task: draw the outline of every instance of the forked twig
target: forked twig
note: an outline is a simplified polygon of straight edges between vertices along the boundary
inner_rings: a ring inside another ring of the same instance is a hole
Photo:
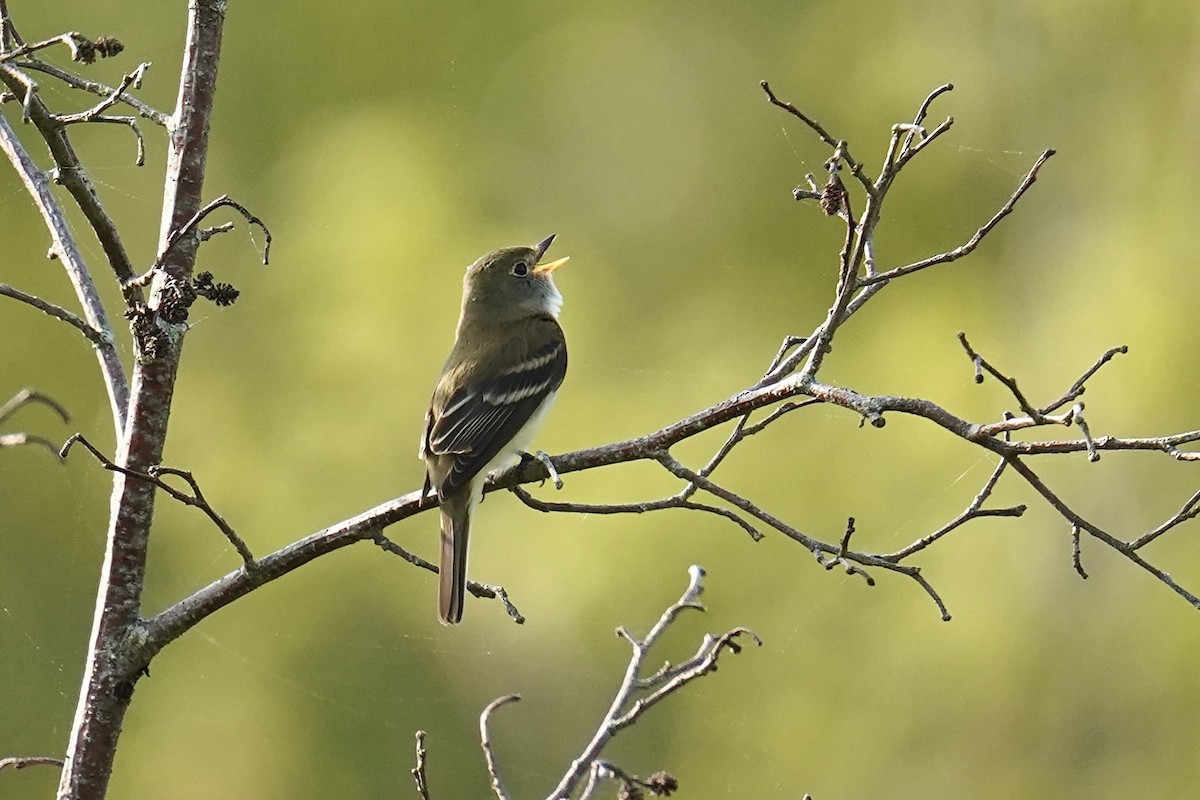
[[[253,572],[257,567],[257,563],[245,542],[207,501],[194,477],[189,471],[158,465],[151,467],[145,472],[127,468],[113,462],[80,434],[76,433],[69,437],[59,452],[64,460],[74,444],[78,443],[85,447],[104,468],[151,484],[183,504],[198,508],[218,527],[238,553],[248,571]],[[191,494],[182,491],[161,480],[163,474],[183,478],[191,490]]]
[[[990,232],[1007,216],[1015,209],[1017,203],[1037,179],[1039,171],[1044,163],[1057,153],[1052,149],[1047,149],[1040,154],[1015,191],[996,214],[982,226],[962,245],[953,249],[907,265],[894,268],[860,280],[860,287],[893,280],[898,277],[920,271],[930,267],[955,261],[973,252]]]
[[[34,70],[51,76],[75,89],[103,97],[113,96],[116,92],[115,88],[102,83],[75,75],[52,64],[34,58],[30,58],[13,63],[17,68]],[[130,107],[140,116],[162,127],[167,127],[170,122],[170,115],[153,108],[138,98],[126,92],[120,92],[118,98],[119,102]]]
[[[146,272],[126,282],[125,286],[138,287],[148,285],[157,271],[161,269],[170,253],[183,242],[194,236],[197,241],[205,241],[215,233],[224,232],[231,229],[224,226],[204,229],[200,228],[201,223],[216,210],[222,207],[229,207],[237,211],[250,225],[257,226],[262,232],[265,240],[262,256],[262,264],[268,265],[272,237],[270,231],[262,220],[250,212],[245,206],[226,195],[222,195],[204,206],[198,211],[180,228],[171,234],[155,262]]]
[[[831,147],[840,148],[844,159],[852,174],[869,194],[874,192],[874,187],[870,180],[865,174],[862,165],[851,156],[843,140],[838,140],[831,136],[819,122],[804,113],[791,103],[779,100],[766,80],[761,80],[759,84],[766,94],[770,103],[782,109],[798,119],[814,131],[823,142]]]
[[[590,797],[600,779],[621,780],[625,786],[638,786],[666,796],[677,788],[677,781],[666,772],[657,772],[648,779],[637,778],[601,757],[603,750],[619,731],[632,725],[653,706],[698,678],[715,671],[719,657],[725,651],[737,653],[743,648],[739,640],[746,636],[760,646],[760,638],[747,628],[735,628],[719,636],[704,635],[695,655],[677,665],[667,664],[650,675],[642,675],[648,652],[685,610],[705,610],[699,599],[702,590],[703,569],[694,565],[689,568],[689,583],[680,598],[663,612],[643,639],[638,639],[622,626],[616,632],[632,646],[631,659],[613,701],[595,733],[580,755],[573,761],[547,800],[565,800],[572,797],[583,781],[587,781],[579,800]],[[491,740],[490,721],[493,713],[503,706],[520,700],[520,695],[510,694],[496,699],[485,707],[479,718],[480,739],[492,790],[498,800],[511,800],[500,777],[498,763]]]
[[[510,617],[518,624],[524,624],[526,619],[512,602],[503,586],[484,584],[467,580],[467,591],[475,597],[483,599],[495,599],[501,603]],[[376,545],[385,551],[401,558],[413,565],[435,574],[439,572],[438,566],[398,545],[386,537],[380,529],[372,538]]]
[[[740,638],[747,637],[760,646],[760,638],[750,629],[738,627],[716,637],[706,634],[693,657],[675,666],[668,665],[649,676],[642,676],[642,670],[649,651],[678,617],[686,610],[705,611],[698,598],[704,589],[701,582],[705,572],[697,565],[689,567],[689,583],[681,597],[664,611],[644,639],[638,639],[623,627],[617,630],[618,635],[626,639],[632,649],[631,659],[624,678],[608,711],[593,737],[549,796],[553,798],[568,798],[587,776],[606,746],[619,731],[631,725],[654,705],[693,681],[713,671],[722,652],[728,650],[736,654],[741,650]]]

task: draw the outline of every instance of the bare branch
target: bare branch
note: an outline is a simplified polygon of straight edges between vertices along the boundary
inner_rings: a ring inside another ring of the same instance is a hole
[[[803,533],[780,518],[766,511],[753,502],[730,491],[688,468],[668,453],[660,452],[654,456],[669,472],[722,499],[799,543],[816,556],[819,563],[829,569],[831,564],[822,554],[833,556],[832,564],[845,566],[848,572],[862,575],[870,586],[874,581],[862,570],[849,564],[851,561],[864,566],[875,566],[910,577],[916,581],[935,602],[944,621],[948,621],[950,616],[943,601],[927,580],[920,576],[920,569],[900,564],[881,556],[849,550],[844,546],[830,544]],[[843,537],[843,544],[849,540]]]
[[[116,116],[99,116],[87,121],[96,123],[125,125],[130,128],[135,137],[135,156],[134,165],[140,167],[145,165],[145,142],[141,129],[134,117],[126,115]]]
[[[505,589],[501,586],[479,583],[468,579],[466,588],[473,596],[483,599],[496,599],[502,604],[509,615],[517,624],[524,624],[526,619],[511,601]],[[398,556],[413,565],[436,574],[440,571],[438,566],[403,548],[386,537],[380,530],[371,537],[375,544],[385,551]]]
[[[1006,386],[1013,395],[1023,413],[1036,420],[1042,415],[1029,403],[1017,386],[1016,380],[1005,375],[980,356],[971,346],[964,332],[960,331],[958,337],[960,343],[975,366],[976,383],[982,383],[982,376],[980,370],[986,371]]]
[[[45,765],[46,766],[53,766],[61,768],[64,764],[63,760],[55,757],[39,756],[31,756],[29,757],[10,757],[0,758],[0,770],[10,767],[17,770],[33,766]]]
[[[53,442],[46,438],[38,435],[21,432],[0,434],[0,448],[5,447],[13,447],[31,445],[36,445],[47,449],[62,461],[61,456],[59,456],[58,449]]]
[[[815,375],[841,326],[892,279],[967,255],[1013,209],[1053,151],[1043,153],[1001,209],[961,248],[882,273],[875,272],[874,233],[889,186],[906,162],[950,129],[950,118],[928,133],[921,125],[933,100],[950,87],[940,87],[925,99],[914,122],[895,125],[879,177],[872,183],[841,142],[791,105],[779,101],[764,82],[769,100],[803,121],[835,150],[828,163],[829,181],[820,191],[812,180],[812,197],[845,223],[835,298],[821,324],[808,337],[788,337],[760,383],[660,430],[638,438],[565,454],[540,463],[532,459],[495,478],[486,491],[512,487],[523,503],[542,511],[613,514],[682,508],[722,516],[758,539],[761,525],[780,532],[810,550],[825,568],[839,566],[872,582],[867,570],[884,569],[911,578],[933,599],[943,619],[950,619],[947,607],[918,567],[903,563],[969,521],[991,516],[1020,516],[1026,507],[983,508],[1009,466],[1065,516],[1075,532],[1075,563],[1080,572],[1078,538],[1081,530],[1119,551],[1191,601],[1195,598],[1133,551],[1199,513],[1200,497],[1193,498],[1170,520],[1134,542],[1125,542],[1080,519],[1019,458],[1024,456],[1086,451],[1092,458],[1107,450],[1154,449],[1182,460],[1200,460],[1200,453],[1179,449],[1200,440],[1200,430],[1145,440],[1090,435],[1077,400],[1087,380],[1122,347],[1108,351],[1057,400],[1039,410],[1017,389],[1016,380],[1000,374],[961,339],[981,379],[985,370],[1008,386],[1025,416],[978,424],[955,415],[931,401],[916,398],[864,395],[850,388],[818,382]],[[900,413],[925,419],[966,442],[996,454],[1002,459],[970,505],[946,525],[894,553],[882,555],[851,550],[852,517],[838,542],[812,537],[712,478],[734,448],[791,412],[819,402],[846,408],[874,426],[883,427],[887,414]],[[121,667],[144,665],[167,643],[228,603],[320,556],[363,539],[434,573],[437,567],[383,537],[385,526],[434,507],[434,501],[415,491],[308,536],[256,561],[245,550],[245,564],[145,622],[143,642]],[[634,651],[627,679],[598,734],[602,744],[671,692],[710,669],[723,649],[738,650],[737,637],[754,635],[739,627],[719,637],[707,635],[691,658],[648,675],[640,674],[645,652],[684,608],[698,608],[699,572],[679,602],[667,610],[644,641],[621,629]],[[639,460],[653,460],[684,483],[671,497],[637,503],[589,504],[540,501],[516,486],[562,473]],[[264,228],[264,264],[269,254],[270,234],[258,218],[225,196],[199,208],[199,187],[193,199],[172,205],[172,220],[161,233],[159,258],[146,274],[128,281],[127,289],[188,279],[196,244],[233,226],[231,222],[205,228],[205,218],[222,205],[236,209],[249,224]],[[140,452],[134,466],[109,468],[202,506],[224,532],[228,527],[208,505],[190,473],[159,467]],[[640,780],[599,759],[599,750],[588,750],[574,763],[568,777],[572,793],[586,779],[585,795],[602,779],[613,778],[634,786]],[[729,435],[697,471],[671,455],[672,446],[729,422]],[[1050,425],[1078,425],[1083,438],[1069,441],[1011,441],[1018,431]],[[837,171],[844,162],[868,194],[861,216],[856,219]],[[497,796],[504,797],[486,729],[489,715],[510,699],[501,698],[481,715],[481,736]],[[500,599],[514,619],[522,620],[502,588],[471,583],[472,594]],[[95,107],[97,122],[109,101],[128,96],[120,86]],[[185,480],[191,493],[164,484],[165,474]],[[173,364],[147,372],[147,381],[165,374],[173,382]],[[34,119],[38,116],[36,95],[28,86],[24,94]],[[715,506],[695,501],[701,491],[720,499]],[[1070,411],[1053,414],[1070,403]],[[794,371],[807,358],[805,370]]]
[[[415,765],[411,771],[416,787],[418,795],[421,800],[430,800],[426,775],[426,760],[427,752],[425,746],[426,731],[418,730],[415,735],[416,744]]]
[[[0,50],[7,52],[12,50],[24,43],[17,31],[12,21],[7,8],[7,0],[0,0]]]
[[[818,563],[828,571],[838,566],[843,567],[847,575],[857,575],[863,578],[867,585],[873,587],[875,582],[868,572],[846,558],[849,552],[849,544],[851,537],[855,531],[855,518],[849,517],[843,537],[835,553],[827,556],[819,549],[814,549],[814,555]]]
[[[54,243],[53,250],[65,268],[79,299],[87,326],[100,333],[98,337],[88,336],[93,342],[109,398],[115,432],[118,442],[123,434],[129,397],[128,381],[113,339],[112,331],[98,293],[63,212],[49,185],[46,175],[36,166],[4,117],[0,114],[0,148],[10,160],[41,214]],[[35,122],[46,117],[44,109],[37,100],[32,106]],[[0,81],[7,81],[9,69],[0,64]],[[65,318],[43,308],[48,314]]]
[[[1085,392],[1085,383],[1102,367],[1118,354],[1125,354],[1129,352],[1126,344],[1108,349],[1099,359],[1081,375],[1064,394],[1041,409],[1039,413],[1048,414],[1075,400]]]
[[[989,499],[1006,467],[1008,462],[1001,460],[997,464],[984,486],[976,495],[966,509],[952,520],[934,532],[891,554],[883,557],[898,562],[926,548],[944,536],[971,520],[983,517],[1021,517],[1028,508],[1024,505],[1020,505],[997,509],[982,509],[983,504]]]
[[[952,262],[973,252],[988,234],[1007,216],[1013,211],[1018,201],[1037,179],[1039,170],[1048,159],[1055,155],[1055,150],[1049,149],[1042,152],[1015,191],[1001,208],[990,220],[977,230],[967,242],[954,249],[905,266],[894,268],[870,277],[862,278],[859,285],[864,286],[887,281],[937,265]]]
[[[115,55],[123,51],[123,45],[118,41],[109,37],[102,37],[93,41],[78,32],[72,31],[48,39],[31,43],[23,43],[10,49],[6,47],[0,54],[0,64],[24,56],[59,45],[67,46],[73,61],[85,63],[92,63],[98,55],[102,58]]]
[[[643,789],[655,796],[668,796],[678,789],[678,781],[671,775],[664,771],[655,772],[646,780],[626,772],[614,764],[603,760],[596,760],[589,772],[588,781],[578,800],[586,800],[594,794],[600,780],[612,780],[620,782],[621,788],[618,798],[639,798]]]
[[[766,378],[782,364],[785,358],[792,349],[798,346],[804,345],[807,341],[807,337],[788,335],[785,338],[778,352],[763,377]]]
[[[272,236],[264,223],[241,204],[226,195],[222,195],[207,204],[193,215],[183,226],[171,234],[154,265],[143,274],[131,279],[128,285],[135,286],[143,286],[149,284],[156,272],[160,270],[172,251],[182,243],[194,237],[194,241],[199,242],[205,241],[215,233],[224,232],[229,229],[223,227],[200,229],[200,225],[208,216],[221,207],[231,207],[240,213],[249,224],[258,226],[264,234],[265,242],[262,258],[262,263],[267,266]]]
[[[895,163],[897,169],[904,166],[921,151],[935,142],[938,138],[946,133],[954,125],[953,117],[948,117],[931,131],[927,132],[919,126],[915,126],[915,133],[910,130],[905,143],[901,148]],[[908,146],[914,136],[918,139],[916,145]]]
[[[1071,525],[1073,531],[1082,530],[1107,545],[1147,572],[1181,596],[1195,608],[1200,609],[1200,598],[1177,583],[1171,575],[1149,563],[1138,554],[1132,544],[1124,542],[1076,513],[1049,488],[1034,471],[1018,458],[1009,458],[1011,466]]]
[[[101,797],[108,786],[131,691],[146,669],[156,643],[143,640],[142,602],[157,485],[119,471],[114,478],[105,554],[81,689],[66,749],[66,763],[58,787],[59,797]],[[223,0],[189,0],[176,106],[170,122],[159,238],[159,252],[165,251],[168,238],[200,210],[227,3]],[[135,362],[125,424],[118,430],[117,460],[124,469],[143,473],[160,465],[170,419],[186,325],[161,319],[153,321],[163,340],[145,330],[146,316],[134,313]],[[50,146],[62,179],[97,233],[123,291],[127,311],[155,310],[170,300],[177,285],[155,280],[146,304],[140,288],[124,285],[134,274],[114,229],[71,149],[64,125],[50,117],[34,98],[33,121]],[[163,263],[163,275],[181,283],[190,282],[195,267],[195,247],[177,247]],[[241,570],[257,582],[257,573],[243,545]]]
[[[638,514],[669,509],[683,509],[699,511],[719,516],[734,523],[744,530],[755,541],[762,540],[762,533],[742,517],[727,509],[696,502],[689,499],[696,487],[690,484],[685,489],[673,496],[656,500],[631,503],[609,503],[599,504],[543,501],[536,498],[519,486],[510,487],[510,491],[530,508],[546,513],[569,513],[606,515],[621,514]]]
[[[24,388],[7,401],[0,408],[0,423],[4,422],[22,407],[35,403],[40,403],[54,410],[65,423],[69,423],[70,417],[66,409],[51,397],[30,388]]]
[[[1086,580],[1089,576],[1082,564],[1080,527],[1073,525],[1071,534],[1072,538],[1072,561],[1075,571],[1079,574],[1081,578]]]
[[[54,180],[66,188],[79,206],[105,252],[106,258],[117,279],[122,285],[127,307],[142,302],[141,291],[135,287],[123,287],[135,275],[132,265],[113,221],[103,206],[87,172],[80,162],[67,134],[67,126],[48,110],[34,90],[35,86],[27,76],[12,67],[0,64],[0,80],[14,92],[21,90],[28,118],[35,126],[48,146],[55,163]],[[73,264],[84,264],[68,228],[56,219],[51,219],[42,207],[44,203],[56,212],[56,217],[63,216],[55,199],[51,196],[48,201],[39,199],[38,203],[48,228],[56,240],[55,250],[66,266],[78,293],[80,292]],[[4,148],[32,194],[35,186],[46,185],[46,177],[33,163],[10,130],[5,134],[5,123],[0,129],[0,138],[13,140]],[[81,303],[87,310],[88,304],[81,296]],[[70,242],[69,249],[59,240]],[[94,327],[104,328],[97,324],[89,318]],[[8,150],[20,151],[16,156]]]
[[[774,93],[766,80],[761,80],[760,85],[766,94],[770,103],[784,110],[801,121],[815,132],[822,141],[831,147],[840,148],[851,173],[862,185],[865,191],[869,194],[874,193],[874,186],[866,176],[860,163],[853,159],[849,153],[844,141],[836,139],[830,135],[820,123],[806,115],[791,103],[779,100]]]
[[[622,627],[616,632],[631,645],[632,655],[624,677],[609,709],[594,735],[549,796],[550,800],[570,797],[582,781],[592,775],[603,750],[619,731],[633,724],[654,705],[693,681],[715,670],[720,655],[727,650],[736,653],[741,651],[740,637],[748,637],[760,646],[762,641],[752,630],[738,627],[716,637],[706,633],[693,657],[675,667],[668,666],[648,677],[643,677],[642,670],[649,651],[684,610],[705,610],[698,598],[703,590],[701,581],[705,573],[698,565],[689,567],[689,583],[681,597],[664,611],[644,639],[639,640]]]
[[[118,93],[114,87],[75,75],[52,64],[34,59],[15,62],[14,66],[23,69],[35,70],[52,76],[73,88],[103,97],[118,96],[119,102],[130,107],[140,116],[162,127],[169,127],[170,115],[153,108],[138,98],[125,92]]]
[[[120,102],[126,91],[132,86],[140,88],[146,71],[150,66],[149,62],[143,62],[132,72],[124,75],[120,84],[105,96],[101,101],[84,111],[68,115],[55,115],[59,122],[66,125],[93,121],[107,110]]]
[[[1200,490],[1189,498],[1183,505],[1181,509],[1161,524],[1129,544],[1130,550],[1137,550],[1152,542],[1178,525],[1200,516]]]
[[[481,714],[479,720],[480,742],[484,754],[491,787],[498,800],[511,800],[498,775],[498,768],[492,747],[489,729],[490,716],[501,706],[520,701],[521,697],[515,694],[511,694],[496,699],[487,705]]]
[[[183,504],[200,509],[221,531],[238,553],[247,569],[253,572],[257,567],[254,557],[245,542],[206,500],[197,482],[189,471],[158,465],[150,466],[144,472],[124,467],[113,462],[80,434],[76,433],[69,437],[58,453],[65,459],[73,445],[77,442],[85,447],[106,470],[119,473],[151,484]],[[191,493],[182,492],[161,479],[161,475],[170,475],[182,478],[189,486]]]
[[[920,106],[917,113],[914,118],[913,123],[914,126],[920,126],[923,124],[929,109],[934,101],[944,94],[953,91],[954,87],[952,83],[945,83],[934,89],[925,99]]]
[[[810,398],[799,402],[789,402],[781,404],[760,421],[741,429],[741,439],[758,433],[787,414],[809,406],[819,404],[818,400]]]
[[[25,303],[34,307],[46,314],[70,325],[78,330],[94,344],[98,346],[113,346],[111,333],[96,329],[68,310],[4,283],[0,283],[0,295],[7,296]]]

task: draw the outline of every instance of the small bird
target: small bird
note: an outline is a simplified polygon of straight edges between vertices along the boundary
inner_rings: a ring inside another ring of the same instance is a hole
[[[441,533],[438,614],[443,625],[461,621],[465,594],[468,539],[472,513],[480,500],[487,475],[517,464],[553,402],[567,370],[566,340],[557,319],[563,300],[552,279],[552,272],[569,260],[565,257],[539,265],[555,236],[551,235],[532,247],[509,247],[490,252],[469,266],[463,280],[463,299],[453,347],[444,365],[428,409],[419,454],[426,463],[425,495],[435,489],[439,501]]]

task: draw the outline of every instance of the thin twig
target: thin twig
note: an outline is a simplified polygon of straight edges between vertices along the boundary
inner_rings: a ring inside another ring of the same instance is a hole
[[[120,124],[130,128],[135,137],[135,156],[134,165],[140,167],[145,165],[145,143],[143,134],[135,118],[128,115],[100,115],[87,120],[85,122],[105,124]],[[76,122],[83,122],[83,119]]]
[[[484,584],[468,580],[467,589],[473,596],[483,599],[494,599],[499,601],[504,607],[509,616],[518,624],[524,624],[526,619],[511,601],[504,587],[496,585]],[[398,556],[413,565],[436,574],[440,571],[438,566],[405,549],[389,539],[379,530],[371,537],[375,544],[385,551]]]
[[[920,576],[919,568],[900,564],[876,555],[843,549],[803,533],[780,518],[768,512],[749,500],[736,494],[689,469],[667,452],[658,452],[655,457],[668,471],[680,478],[693,482],[705,491],[715,495],[799,543],[825,563],[819,555],[823,553],[835,556],[843,562],[852,561],[867,567],[875,566],[904,575],[916,581],[935,602],[943,619],[948,621],[950,616],[943,601],[927,580]]]
[[[898,169],[903,167],[918,154],[931,145],[940,137],[950,130],[954,124],[954,117],[948,117],[931,131],[925,132],[922,128],[920,139],[915,145],[901,151],[897,158],[895,166]]]
[[[68,49],[73,61],[85,61],[83,54],[85,50],[94,44],[79,32],[71,31],[43,40],[30,43],[24,43],[10,50],[0,53],[0,64],[8,61],[59,45],[65,45]]]
[[[741,651],[740,639],[746,636],[760,646],[762,642],[754,632],[746,628],[735,628],[719,636],[705,634],[694,656],[676,667],[667,667],[646,678],[642,674],[643,666],[650,650],[679,616],[686,610],[705,610],[699,599],[703,589],[704,570],[696,565],[689,567],[689,583],[680,598],[663,612],[643,639],[638,639],[622,626],[616,632],[630,644],[632,653],[625,675],[608,710],[592,738],[548,797],[552,800],[570,798],[586,777],[592,789],[599,774],[593,771],[604,749],[619,731],[633,724],[650,708],[693,681],[715,670],[720,656],[726,650],[736,653]]]
[[[214,232],[223,232],[225,228],[209,229],[200,229],[200,225],[208,216],[221,207],[229,207],[241,214],[248,224],[257,226],[262,230],[265,241],[261,260],[264,265],[268,264],[272,237],[267,226],[244,206],[225,194],[207,204],[193,215],[183,226],[171,234],[155,262],[146,272],[130,280],[127,285],[132,286],[144,286],[150,283],[156,272],[162,267],[173,250],[182,242],[194,236],[199,241],[207,240]]]
[[[64,766],[64,761],[59,758],[44,756],[10,757],[0,758],[0,770],[10,767],[17,770],[33,766],[38,766],[42,765],[60,767]]]
[[[924,122],[929,109],[934,101],[945,93],[951,92],[954,88],[953,83],[945,83],[932,90],[921,104],[914,118],[913,123],[914,126],[921,126]]]
[[[1080,430],[1085,442],[1089,461],[1094,462],[1100,460],[1100,454],[1097,449],[1089,427],[1083,414],[1084,408],[1084,404],[1080,402],[1076,402],[1072,409],[1071,416],[1075,424]]]
[[[1072,525],[1072,529],[1071,533],[1072,539],[1072,561],[1075,571],[1079,574],[1081,578],[1086,580],[1089,576],[1082,565],[1081,544],[1081,535],[1080,528],[1076,525]]]
[[[427,752],[425,746],[426,731],[418,730],[415,735],[415,766],[410,770],[416,786],[418,796],[423,800],[430,800],[426,775],[426,760]]]
[[[960,343],[972,361],[975,366],[977,377],[980,369],[990,374],[1003,384],[1010,391],[1023,413],[1036,420],[1041,416],[1040,412],[1032,406],[1018,387],[1016,380],[1002,373],[974,350],[967,339],[965,332],[959,331],[958,338]],[[980,383],[979,376],[975,382]]]
[[[964,510],[953,519],[935,531],[905,547],[883,558],[898,562],[928,547],[949,533],[971,520],[984,517],[1021,517],[1028,508],[1023,504],[999,509],[983,509],[982,506],[991,495],[1007,465],[1006,461],[1000,460],[983,487]]]
[[[0,0],[0,51],[9,52],[24,43],[21,37],[14,26],[7,8],[7,0]]]
[[[66,309],[15,288],[7,284],[0,283],[0,295],[7,296],[30,305],[48,315],[74,327],[93,343],[98,346],[113,346],[112,334],[96,329],[81,318]]]
[[[838,566],[842,566],[848,575],[857,575],[863,578],[866,584],[871,587],[875,586],[875,580],[866,570],[848,560],[846,556],[849,551],[849,544],[851,537],[855,531],[855,518],[849,517],[844,533],[836,552],[827,556],[819,549],[813,550],[816,561],[828,571]]]
[[[1177,512],[1161,524],[1137,539],[1129,543],[1129,549],[1136,550],[1147,545],[1180,524],[1200,516],[1200,490],[1189,498]]]
[[[1172,576],[1143,559],[1129,543],[1124,542],[1076,513],[1049,488],[1034,471],[1020,459],[1013,457],[1010,461],[1012,467],[1075,529],[1082,530],[1119,553],[1177,593],[1196,609],[1200,609],[1200,598],[1180,585]]]
[[[1039,410],[1043,414],[1048,414],[1075,400],[1085,392],[1085,383],[1101,368],[1118,354],[1128,354],[1128,346],[1122,345],[1109,349],[1096,360],[1072,385],[1063,395]]]
[[[61,461],[62,459],[55,444],[48,439],[42,436],[21,432],[13,432],[15,433],[0,434],[0,448],[7,447],[14,447],[30,445],[34,445],[46,448]]]
[[[777,369],[792,348],[805,344],[808,337],[789,335],[785,337],[778,352],[772,361],[765,374],[764,377]]]
[[[55,162],[54,179],[66,188],[81,210],[101,245],[110,266],[119,283],[124,284],[135,275],[133,267],[113,220],[109,215],[71,143],[66,126],[51,112],[31,88],[24,93],[27,116],[46,143]],[[75,283],[77,293],[81,293],[75,262],[83,263],[69,229],[59,234],[59,223],[42,210],[47,226],[55,238],[55,249]],[[47,184],[47,178],[25,154],[18,169],[28,186]],[[13,90],[15,84],[23,86],[33,83],[25,73],[0,64],[0,80]],[[142,303],[143,297],[139,287],[122,287],[127,307]],[[10,153],[9,158],[17,165],[19,160]],[[87,311],[86,299],[81,295],[81,302]],[[35,174],[26,176],[27,170],[33,170]],[[50,207],[57,210],[57,201]]]
[[[25,388],[18,392],[0,407],[0,423],[4,422],[18,410],[27,405],[39,403],[48,407],[57,413],[64,423],[69,423],[70,415],[64,407],[50,396],[29,388]]]
[[[253,571],[257,566],[254,557],[247,545],[224,519],[206,500],[197,482],[189,471],[159,465],[150,467],[145,472],[131,469],[118,465],[102,453],[83,436],[77,433],[69,437],[60,450],[60,456],[65,459],[73,445],[77,442],[85,447],[106,470],[116,472],[151,484],[183,504],[198,508],[218,527],[238,553],[247,569]],[[170,475],[182,478],[189,486],[192,493],[183,492],[161,480],[161,475]]]
[[[822,141],[831,147],[837,147],[841,141],[844,159],[851,172],[869,194],[874,192],[874,188],[870,180],[866,176],[862,167],[849,153],[843,141],[836,139],[828,133],[821,124],[801,111],[791,103],[779,100],[774,93],[766,80],[762,80],[759,84],[766,94],[770,103],[784,110],[801,121],[815,132]]]
[[[0,147],[13,165],[40,213],[53,240],[53,250],[67,272],[83,310],[83,318],[88,326],[101,334],[99,338],[92,339],[109,398],[115,434],[118,442],[123,435],[129,401],[128,379],[113,340],[112,329],[95,284],[74,238],[71,228],[43,170],[37,167],[5,118],[0,113]],[[60,166],[70,147],[51,137],[51,150]],[[38,100],[32,104],[34,122],[40,126],[47,126],[47,113]],[[0,81],[6,78],[8,68],[0,64]],[[79,181],[72,181],[67,184],[79,188]]]
[[[810,398],[799,402],[790,402],[784,403],[774,409],[760,421],[752,425],[747,426],[741,430],[742,438],[760,433],[767,427],[787,414],[806,407],[821,404],[818,400]]]
[[[23,69],[30,69],[50,75],[75,89],[104,97],[113,96],[116,92],[114,87],[75,75],[52,64],[31,58],[26,60],[15,62],[14,66]],[[130,94],[123,92],[118,97],[119,102],[132,108],[140,116],[162,127],[169,127],[170,115],[156,109]]]
[[[646,780],[627,772],[611,762],[598,759],[589,771],[588,782],[579,796],[579,800],[587,800],[595,791],[600,780],[611,780],[619,782],[622,786],[618,798],[629,798],[641,796],[641,790],[649,791],[653,796],[668,796],[678,789],[678,781],[664,770],[653,774]]]
[[[971,236],[966,243],[949,251],[903,266],[894,268],[860,280],[860,287],[887,281],[937,265],[955,261],[973,252],[990,232],[1007,216],[1013,211],[1017,203],[1037,179],[1039,170],[1048,159],[1055,155],[1055,150],[1049,149],[1041,153],[1014,192],[997,213]]]
[[[143,62],[132,72],[124,75],[120,83],[100,101],[91,107],[81,112],[67,115],[56,115],[57,120],[62,124],[66,125],[93,121],[108,109],[119,103],[125,95],[126,90],[132,86],[140,88],[146,71],[150,66],[149,62]]]
[[[682,509],[700,511],[725,518],[739,526],[755,541],[761,540],[764,534],[742,517],[727,509],[696,502],[689,499],[690,491],[695,489],[694,485],[689,484],[684,490],[673,496],[656,500],[631,503],[611,503],[595,504],[572,502],[543,501],[535,497],[519,486],[510,487],[510,491],[518,497],[527,507],[546,513],[572,513],[592,515],[639,514],[668,509]]]
[[[498,800],[512,800],[503,785],[498,773],[498,767],[493,750],[489,729],[490,716],[501,706],[520,701],[521,697],[515,694],[511,694],[495,699],[485,707],[479,718],[480,744],[484,754],[491,787]]]

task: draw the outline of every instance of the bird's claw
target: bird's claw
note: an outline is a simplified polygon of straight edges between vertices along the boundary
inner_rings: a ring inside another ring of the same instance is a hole
[[[543,464],[548,472],[549,478],[553,483],[556,489],[561,490],[564,484],[555,467],[549,455],[543,451],[539,450],[534,453],[526,453],[524,454],[537,460]]]

